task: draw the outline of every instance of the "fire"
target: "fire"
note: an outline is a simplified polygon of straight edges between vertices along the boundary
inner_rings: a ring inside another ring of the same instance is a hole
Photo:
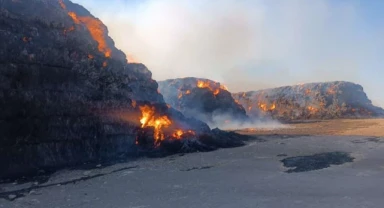
[[[307,109],[311,112],[316,112],[317,110],[318,109],[312,106],[308,106]]]
[[[224,90],[228,90],[227,89],[225,86],[218,83],[214,83],[216,84],[216,86],[212,86],[210,82],[208,81],[198,80],[196,86],[199,88],[208,88],[215,96],[219,94],[220,93],[220,89]],[[219,84],[219,86],[217,86],[217,84]]]
[[[107,66],[107,62],[105,60],[103,63],[103,67],[106,67]]]
[[[191,130],[189,130],[185,132],[183,130],[179,129],[178,129],[174,131],[172,135],[172,137],[178,139],[182,139],[182,137],[186,134],[195,135],[195,132]]]
[[[200,88],[210,88],[210,86],[209,82],[205,82],[201,80],[198,80],[197,83],[197,87]]]
[[[165,132],[172,124],[172,122],[168,116],[164,115],[162,116],[156,115],[156,111],[155,107],[150,107],[149,105],[145,105],[139,107],[142,114],[140,118],[141,128],[149,127],[153,127],[154,129],[154,133],[155,145],[158,145],[167,138]],[[195,135],[195,132],[191,130],[184,131],[180,129],[176,129],[170,134],[168,135],[171,135],[172,139],[182,139],[183,136],[187,134],[191,135]]]
[[[31,38],[24,37],[22,38],[23,42],[29,42]]]
[[[274,103],[268,107],[268,105],[264,103],[260,103],[259,101],[258,105],[259,109],[263,111],[270,111],[275,109],[276,108],[276,104]]]
[[[88,59],[93,59],[95,57],[93,55],[89,54],[88,55]]]
[[[156,116],[155,113],[155,109],[156,108],[145,105],[139,107],[141,111],[142,115],[140,119],[140,123],[142,124],[142,128],[150,126],[150,127],[154,127],[154,135],[155,143],[157,143],[157,144],[165,139],[165,134],[164,136],[163,128],[169,127],[172,123],[170,119],[166,116]]]
[[[189,90],[187,90],[185,94],[190,94],[192,92]]]
[[[98,50],[106,56],[107,58],[111,56],[112,51],[108,46],[105,39],[106,33],[103,23],[99,20],[92,17],[86,16],[79,16],[74,12],[71,11],[67,14],[71,17],[75,24],[84,24],[90,33],[92,37],[98,44]],[[66,9],[66,6],[62,0],[58,0],[60,5],[63,9]]]

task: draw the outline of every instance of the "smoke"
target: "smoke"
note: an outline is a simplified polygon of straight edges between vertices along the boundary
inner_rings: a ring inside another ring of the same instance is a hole
[[[212,119],[214,121],[212,122],[207,122],[211,129],[212,128],[218,128],[226,130],[235,130],[251,128],[254,129],[266,129],[270,130],[275,129],[288,128],[288,126],[281,123],[275,120],[266,118],[260,119],[255,119],[247,121],[245,121],[237,120],[232,117],[228,115],[214,115]]]
[[[223,114],[222,111],[216,112],[212,112],[214,113],[208,115],[196,109],[188,109],[183,112],[185,116],[195,118],[206,122],[211,129],[216,128],[227,130],[236,130],[249,128],[256,129],[266,129],[270,130],[275,129],[288,128],[289,126],[281,123],[271,118],[266,117],[260,118],[252,118],[248,120],[240,119],[236,118],[232,115],[228,114]]]
[[[384,84],[375,76],[383,77],[384,73],[381,69],[384,65],[379,52],[384,46],[383,29],[370,24],[358,0],[344,1],[322,0],[315,1],[301,0],[219,0],[148,0],[128,2],[115,0],[107,1],[85,0],[74,0],[90,9],[92,13],[101,18],[108,27],[111,35],[119,48],[136,59],[146,64],[152,72],[154,79],[160,80],[190,76],[208,78],[224,83],[232,92],[252,90],[306,82],[342,80],[356,82],[364,86],[372,100],[377,100],[383,106],[384,95],[376,87],[384,88]]]

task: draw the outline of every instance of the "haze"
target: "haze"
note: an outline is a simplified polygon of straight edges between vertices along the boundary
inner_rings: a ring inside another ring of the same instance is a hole
[[[384,81],[384,61],[381,57],[384,51],[384,15],[379,12],[384,10],[384,1],[332,0],[245,0],[241,1],[229,0],[126,0],[112,0],[108,1],[94,0],[73,0],[87,8],[107,25],[111,35],[119,48],[147,66],[152,71],[154,79],[159,80],[189,76],[209,78],[224,83],[232,92],[252,90],[308,82],[330,81],[339,80],[355,82],[361,84],[374,104],[384,107]]]

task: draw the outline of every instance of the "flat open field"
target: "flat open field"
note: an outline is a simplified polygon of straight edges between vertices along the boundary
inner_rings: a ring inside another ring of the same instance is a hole
[[[253,134],[264,135],[268,134],[291,135],[320,135],[361,136],[369,136],[384,137],[384,119],[341,119],[339,120],[334,120],[314,121],[302,123],[288,124],[284,126],[288,128],[272,129],[249,129],[251,128],[235,131],[242,134]]]

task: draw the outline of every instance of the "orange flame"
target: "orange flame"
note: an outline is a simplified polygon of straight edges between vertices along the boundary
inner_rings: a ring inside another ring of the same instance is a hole
[[[165,135],[164,130],[170,127],[172,123],[172,121],[165,115],[161,116],[157,116],[155,108],[147,105],[144,105],[139,107],[141,111],[142,115],[140,118],[141,127],[143,128],[148,127],[153,127],[154,129],[154,134],[155,144],[158,145],[163,141],[165,140]],[[195,132],[191,130],[185,131],[184,131],[180,129],[175,129],[171,135],[173,139],[180,139],[186,134],[196,135],[195,134]]]
[[[275,109],[276,107],[275,103],[274,103],[270,106],[268,108],[268,105],[264,103],[260,103],[259,101],[258,105],[259,109],[263,111],[270,111]]]
[[[170,119],[166,116],[156,116],[155,113],[155,108],[147,105],[139,107],[141,111],[142,115],[140,119],[140,123],[142,124],[142,128],[150,126],[150,127],[154,127],[154,135],[155,143],[157,144],[165,139],[165,134],[164,136],[163,128],[169,127],[172,123]]]
[[[108,46],[105,39],[105,31],[103,23],[99,20],[92,17],[84,16],[77,16],[77,14],[73,12],[68,12],[68,14],[76,24],[83,24],[86,26],[92,37],[98,44],[98,50],[106,56],[104,57],[110,57],[112,51]],[[64,7],[62,6],[64,8],[65,8],[65,4]]]
[[[220,84],[219,86],[216,85],[220,83],[218,83],[212,84],[212,83],[208,81],[198,80],[196,86],[199,88],[208,88],[215,96],[220,93],[220,89],[225,90],[227,90],[227,88],[223,85]]]

